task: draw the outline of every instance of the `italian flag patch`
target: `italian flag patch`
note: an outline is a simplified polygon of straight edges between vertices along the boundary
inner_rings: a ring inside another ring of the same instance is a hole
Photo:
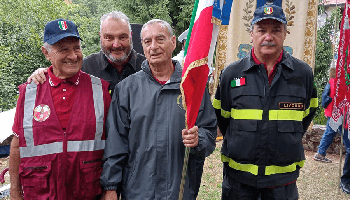
[[[244,77],[239,77],[241,78],[236,78],[231,81],[231,87],[236,87],[246,85],[246,78]]]
[[[67,30],[68,27],[65,21],[59,21],[58,24],[59,24],[59,28],[62,30]]]

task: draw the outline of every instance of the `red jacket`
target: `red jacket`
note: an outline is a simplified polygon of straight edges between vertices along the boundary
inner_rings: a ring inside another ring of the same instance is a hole
[[[54,106],[50,91],[50,86],[49,81],[37,86],[33,83],[19,86],[20,95],[17,105],[16,117],[18,129],[21,163],[19,169],[20,180],[24,193],[24,199],[56,199],[60,200],[73,199],[94,199],[95,196],[101,193],[100,176],[102,169],[102,161],[105,141],[104,124],[110,101],[110,96],[108,93],[108,82],[89,75],[85,73],[81,73],[77,87],[70,118],[67,128],[64,132],[60,125]]]
[[[329,104],[325,109],[325,116],[327,117],[331,117],[332,115],[333,103],[334,105],[333,101],[335,93],[335,83],[336,79],[334,78],[333,78],[329,80],[330,88],[330,92],[329,97],[333,98],[332,99],[331,103],[329,103]]]

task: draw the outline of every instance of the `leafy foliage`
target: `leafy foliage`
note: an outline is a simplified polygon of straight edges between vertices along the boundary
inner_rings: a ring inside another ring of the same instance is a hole
[[[334,30],[339,27],[336,27],[341,19],[340,9],[338,9],[333,12],[330,18],[326,19],[325,25],[317,30],[316,54],[315,67],[315,83],[317,88],[318,100],[320,106],[322,98],[321,95],[323,90],[329,79],[328,77],[329,70],[333,57],[333,47],[332,43],[334,34]],[[326,124],[326,119],[324,115],[324,110],[321,106],[317,111],[314,121],[317,124]],[[338,49],[334,49],[334,53],[336,53]],[[335,18],[337,20],[335,23]],[[323,9],[318,9],[321,10]]]
[[[161,19],[166,21],[173,27],[176,36],[178,36],[189,27],[193,8],[194,4],[194,0],[137,0],[131,1],[119,0],[114,1],[120,5],[121,11],[125,13],[130,19],[131,23],[138,23],[143,24],[152,19]],[[181,45],[178,44],[174,54],[178,53],[181,49]]]
[[[47,21],[62,17],[67,16],[67,11],[74,9],[74,6],[67,5],[58,0],[54,0],[45,2],[30,0],[26,1],[16,0],[2,0],[0,4],[0,68],[1,84],[0,97],[0,112],[14,107],[16,102],[17,91],[16,87],[25,81],[26,79],[36,68],[49,66],[49,62],[47,62],[41,51],[43,29]]]
[[[100,45],[99,33],[100,25],[100,19],[102,15],[116,10],[124,12],[130,19],[130,23],[144,23],[151,19],[156,18],[166,20],[174,27],[176,36],[180,34],[189,27],[194,0],[137,0],[133,1],[117,0],[53,0],[0,0],[0,76],[1,80],[0,85],[0,112],[15,107],[18,94],[17,89],[18,85],[22,84],[32,72],[38,68],[46,67],[50,66],[50,62],[46,60],[41,50],[43,42],[43,32],[45,24],[49,21],[61,18],[71,20],[77,24],[81,36],[83,40],[82,44],[84,56],[100,51]],[[177,52],[180,48],[180,45],[178,45]]]

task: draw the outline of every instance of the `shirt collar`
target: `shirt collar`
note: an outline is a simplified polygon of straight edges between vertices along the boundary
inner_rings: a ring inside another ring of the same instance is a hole
[[[50,86],[54,86],[52,87],[58,86],[61,82],[65,80],[70,82],[76,85],[80,84],[79,83],[79,79],[81,72],[82,71],[78,70],[80,71],[71,77],[66,79],[61,79],[57,77],[53,74],[53,66],[50,66],[49,70],[48,71],[49,80]]]
[[[252,48],[252,57],[255,63],[259,65],[263,63],[259,61],[256,57],[254,52],[254,48]],[[283,50],[282,50],[277,61],[276,61],[275,65],[280,62],[281,62],[283,53]],[[265,66],[265,63],[264,64]]]

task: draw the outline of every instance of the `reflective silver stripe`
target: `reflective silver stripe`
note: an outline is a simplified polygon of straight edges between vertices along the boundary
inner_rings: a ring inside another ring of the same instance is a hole
[[[95,112],[96,120],[96,127],[95,140],[101,140],[101,139],[103,132],[103,126],[104,112],[104,108],[103,93],[101,80],[98,78],[90,75],[92,84],[93,96]]]
[[[24,122],[23,120],[24,135],[26,142],[26,147],[20,147],[20,158],[40,156],[58,153],[63,153],[63,142],[55,142],[53,143],[34,146],[33,131],[33,111],[35,107],[35,103],[37,90],[37,86],[33,82],[27,85],[26,90],[24,106]],[[89,151],[100,150],[104,149],[105,145],[105,140],[101,140],[103,132],[104,106],[102,84],[100,79],[95,77],[91,76],[92,87],[93,93],[94,106],[96,119],[96,127],[95,140],[77,141],[68,141],[67,146],[67,152]]]
[[[23,123],[24,135],[26,142],[26,146],[28,147],[32,147],[34,146],[33,133],[33,128],[32,130],[33,122],[33,111],[35,107],[35,103],[37,90],[37,86],[32,80],[32,83],[27,85],[26,88],[25,98],[24,103],[24,110]]]
[[[68,141],[67,148],[67,152],[75,152],[86,151],[90,151],[103,150],[105,147],[105,140],[87,140],[83,141]]]
[[[55,142],[53,143],[40,145],[28,147],[20,147],[20,157],[22,158],[40,156],[52,154],[61,153],[63,152],[63,142]]]

